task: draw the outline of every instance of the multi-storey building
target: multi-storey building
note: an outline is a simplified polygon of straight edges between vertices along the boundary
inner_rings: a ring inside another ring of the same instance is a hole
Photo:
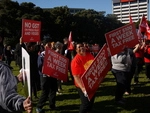
[[[115,14],[122,23],[129,23],[129,15],[131,15],[133,23],[134,22],[136,22],[140,20],[143,14],[144,14],[147,19],[149,19],[148,10],[149,12],[149,0],[112,0],[113,14]]]

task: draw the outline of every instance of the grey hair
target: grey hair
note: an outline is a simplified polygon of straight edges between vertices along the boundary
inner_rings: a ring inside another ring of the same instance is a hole
[[[60,47],[62,48],[63,44],[60,42],[58,40],[55,44],[55,45],[56,50],[59,46]]]

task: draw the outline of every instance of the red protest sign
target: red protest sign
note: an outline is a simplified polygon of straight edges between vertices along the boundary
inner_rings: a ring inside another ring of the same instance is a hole
[[[41,27],[41,22],[40,21],[36,21],[32,20],[22,19],[22,36],[23,42],[35,42],[40,41],[40,37]]]
[[[49,48],[46,48],[45,53],[44,61],[43,66],[43,70],[41,71],[45,74],[58,79],[65,81],[67,81],[68,73],[68,66],[69,60],[67,58],[60,54]]]
[[[81,79],[83,83],[88,95],[88,99],[90,100],[93,96],[97,90],[100,84],[103,80],[106,75],[111,68],[111,66],[110,57],[109,57],[107,48],[106,43],[102,48],[98,54],[95,58],[94,60],[86,72],[82,75]]]
[[[98,53],[100,49],[99,45],[97,44],[96,44],[92,46],[92,52],[97,52]]]
[[[114,55],[120,52],[126,47],[132,48],[133,47],[138,43],[138,39],[134,23],[130,24],[129,24],[114,30],[105,34],[105,36],[108,46],[110,50],[111,55]]]

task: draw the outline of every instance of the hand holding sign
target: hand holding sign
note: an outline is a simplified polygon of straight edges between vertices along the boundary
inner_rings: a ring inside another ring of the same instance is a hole
[[[109,57],[106,44],[105,44],[100,51],[88,69],[81,78],[85,88],[85,91],[83,88],[82,90],[85,96],[88,96],[89,101],[94,95],[100,84],[103,80],[109,70],[110,70],[111,66],[110,57]]]
[[[22,82],[23,80],[23,72],[21,70],[17,77],[19,82]]]
[[[83,92],[85,97],[88,97],[88,95],[86,91]]]

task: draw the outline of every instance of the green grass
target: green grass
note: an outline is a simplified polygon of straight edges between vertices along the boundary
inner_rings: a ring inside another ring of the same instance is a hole
[[[94,102],[93,112],[91,113],[150,113],[150,81],[147,80],[143,70],[143,72],[140,75],[139,81],[140,81],[139,85],[135,86],[132,82],[132,94],[128,96],[124,96],[127,100],[127,104],[122,106],[115,104],[114,100],[115,90],[116,83],[113,75],[112,75],[110,71],[106,76],[103,82],[96,93],[95,104]],[[63,86],[63,94],[61,95],[57,95],[56,102],[56,106],[57,106],[59,110],[53,111],[50,110],[48,106],[48,102],[45,103],[47,104],[43,108],[47,111],[44,113],[78,113],[78,111],[80,104],[79,95],[78,95],[75,87],[72,82],[68,82],[70,83],[63,83],[62,88]],[[12,61],[13,71],[14,75],[17,75],[19,70],[19,69]],[[19,94],[24,95],[24,91],[21,83],[19,83],[18,86],[18,90]],[[33,112],[33,113],[37,113],[35,111],[35,106],[36,108],[37,101],[33,101],[33,107],[34,105]],[[38,98],[40,95],[40,90],[38,93]]]

